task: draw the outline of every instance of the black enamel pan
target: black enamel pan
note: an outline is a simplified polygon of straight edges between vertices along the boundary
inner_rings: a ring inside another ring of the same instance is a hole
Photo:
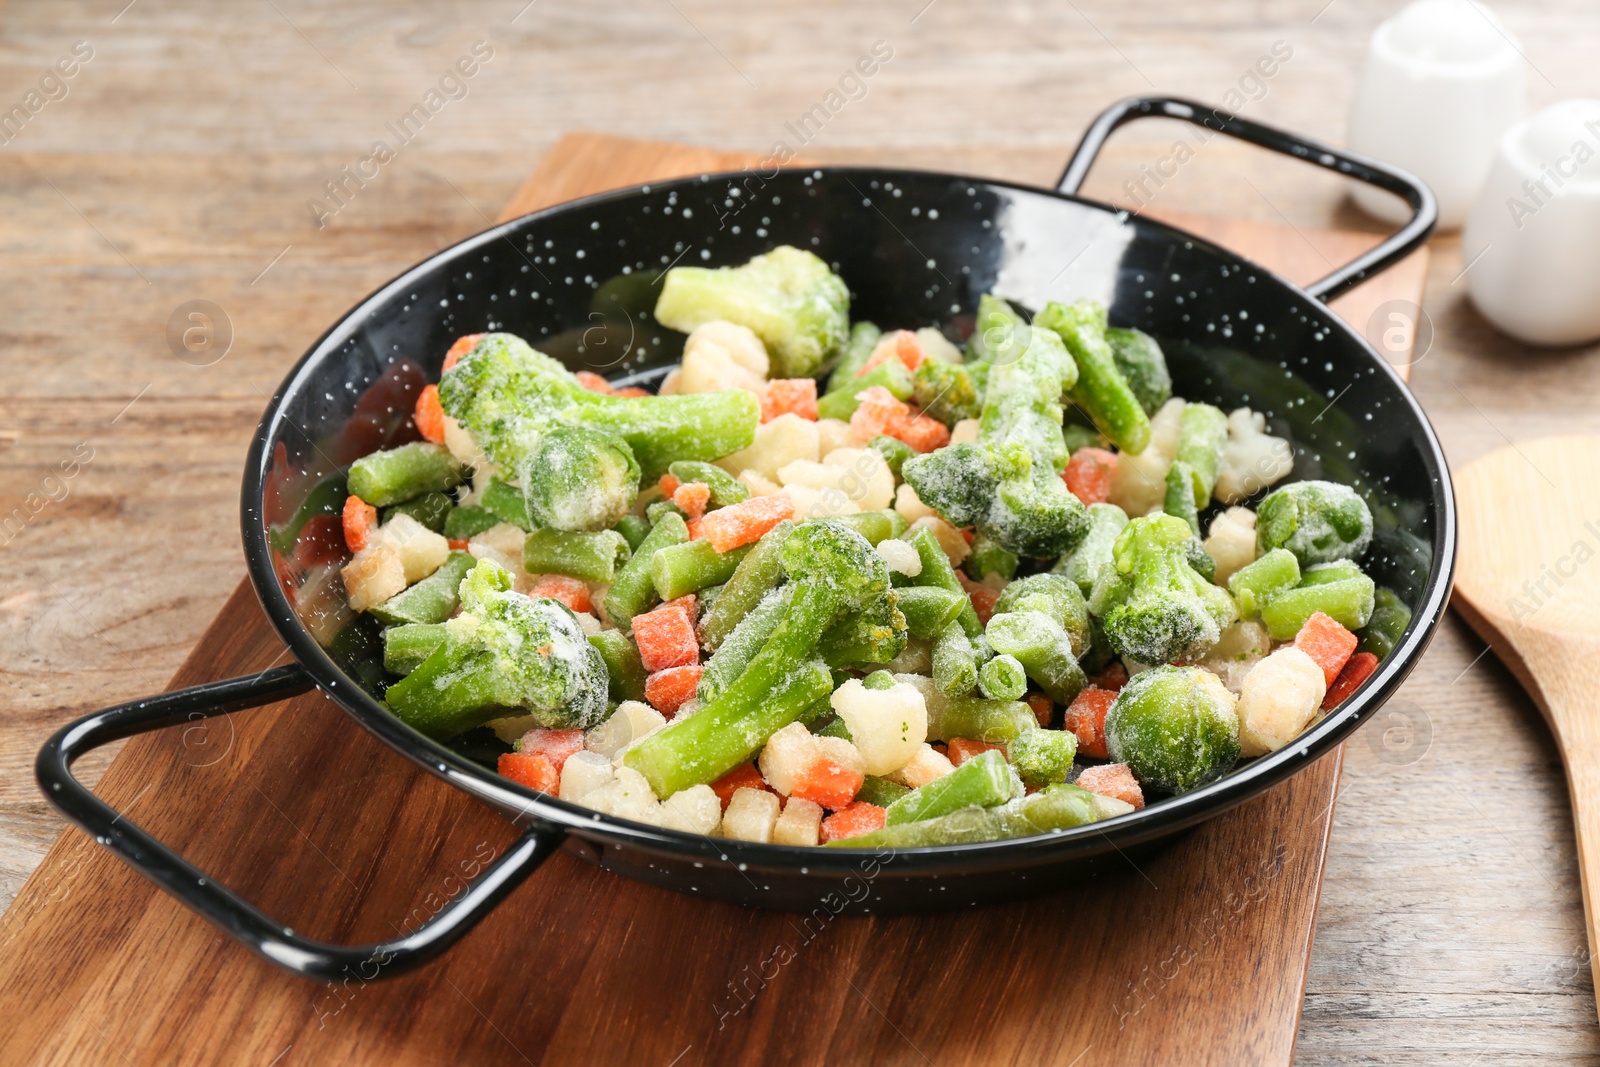
[[[779,909],[905,911],[996,901],[1076,881],[1101,853],[1149,847],[1299,773],[1339,743],[1394,692],[1423,651],[1444,610],[1454,564],[1455,512],[1444,456],[1422,411],[1385,361],[1325,303],[1421,246],[1436,220],[1434,197],[1420,181],[1389,166],[1182,100],[1151,98],[1123,101],[1095,121],[1054,191],[931,172],[868,168],[787,169],[699,176],[587,198],[510,221],[434,255],[363,300],[313,346],[278,389],[258,429],[243,479],[242,534],[249,572],[265,610],[297,662],[260,673],[130,702],[90,715],[58,732],[38,755],[37,775],[46,798],[105,847],[236,939],[280,966],[311,977],[400,972],[442,952],[561,847],[617,873],[702,896]],[[1379,583],[1396,588],[1414,611],[1406,635],[1360,692],[1290,745],[1199,790],[1090,827],[1043,837],[878,854],[757,844],[681,834],[606,816],[522,788],[493,773],[493,755],[468,743],[446,748],[402,725],[377,702],[383,677],[372,630],[349,620],[332,567],[317,568],[342,468],[363,453],[413,438],[411,403],[457,335],[492,329],[515,332],[549,353],[627,383],[653,383],[678,357],[683,338],[656,325],[648,314],[665,269],[674,263],[735,264],[782,243],[810,249],[833,264],[852,289],[852,316],[895,327],[945,322],[956,336],[986,291],[1037,310],[1049,299],[1095,298],[1108,304],[1113,322],[1151,332],[1168,352],[1177,394],[1230,409],[1244,403],[1267,413],[1272,431],[1294,442],[1297,477],[1324,476],[1356,485],[1371,502],[1379,530],[1366,564]],[[209,878],[84,788],[68,770],[74,758],[118,738],[267,704],[318,686],[376,738],[518,824],[524,836],[422,929],[384,945],[336,946],[296,934]],[[1305,289],[1197,236],[1074,195],[1103,143],[1117,126],[1144,115],[1177,118],[1343,174],[1405,198],[1415,215],[1399,233]]]

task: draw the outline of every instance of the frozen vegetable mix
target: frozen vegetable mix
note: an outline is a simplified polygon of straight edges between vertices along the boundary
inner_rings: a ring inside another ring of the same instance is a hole
[[[1093,301],[1048,304],[1034,317],[997,294],[982,297],[964,345],[954,324],[851,322],[848,286],[813,253],[781,246],[742,265],[668,269],[654,313],[661,326],[687,333],[682,361],[655,396],[573,371],[512,333],[469,334],[450,348],[438,384],[421,391],[413,421],[419,439],[351,463],[327,521],[347,552],[331,569],[347,595],[333,618],[359,614],[381,641],[384,705],[425,736],[492,759],[505,779],[611,817],[778,847],[914,848],[1069,832],[1207,786],[1246,761],[1280,750],[1367,683],[1408,631],[1410,607],[1365,571],[1374,513],[1357,489],[1330,481],[1282,482],[1294,466],[1290,443],[1268,431],[1267,414],[1179,396],[1158,338],[1118,325]]]

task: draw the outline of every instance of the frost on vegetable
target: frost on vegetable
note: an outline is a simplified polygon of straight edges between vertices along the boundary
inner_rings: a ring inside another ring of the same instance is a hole
[[[906,461],[901,473],[923,503],[935,509],[955,527],[974,526],[997,544],[1021,556],[1048,557],[1070,549],[1081,537],[1087,525],[1083,504],[1067,489],[1059,474],[1069,459],[1062,432],[1061,393],[1076,380],[1077,367],[1055,334],[1005,322],[1002,302],[988,307],[989,318],[1002,321],[990,326],[986,354],[994,360],[989,363],[979,437],[976,442],[951,445]]]
[[[1218,778],[1232,767],[1240,755],[1240,729],[1235,696],[1212,674],[1200,668],[1160,666],[1136,675],[1120,692],[1104,722],[1110,760],[1127,764],[1142,784],[1175,793],[1189,792]]]
[[[1196,660],[1218,642],[1223,628],[1237,618],[1237,608],[1228,593],[1207,581],[1190,563],[1189,547],[1193,536],[1186,522],[1171,516],[1159,515],[1133,519],[1117,539],[1110,564],[1101,571],[1088,606],[1099,620],[1113,649],[1122,655],[1146,664]]]
[[[669,270],[653,314],[663,326],[688,333],[709,322],[723,320],[749,328],[766,346],[775,376],[787,378],[813,376],[826,369],[849,335],[847,285],[816,255],[790,246],[781,246],[736,268],[675,267]]]
[[[1243,679],[1237,709],[1239,718],[1242,755],[1252,757],[1278,750],[1298,736],[1316,715],[1326,691],[1324,671],[1307,653],[1296,647],[1288,646],[1277,650],[1257,663]]]
[[[632,451],[645,479],[654,480],[675,460],[715,460],[752,445],[761,412],[758,398],[739,389],[701,395],[625,397],[599,394],[584,388],[563,365],[510,333],[488,333],[440,379],[440,400],[446,414],[459,421],[494,464],[516,474],[518,482],[526,485],[544,435],[558,426],[582,426],[596,433],[620,437]]]
[[[1360,558],[1370,543],[1373,530],[1372,515],[1366,503],[1352,488],[1338,483],[1314,480],[1292,483],[1270,493],[1261,503],[1257,511],[1257,542],[1260,553],[1281,547],[1293,553],[1302,567]]]
[[[505,709],[525,709],[540,725],[552,728],[592,727],[604,716],[609,681],[604,662],[569,608],[557,601],[514,593],[510,574],[492,561],[479,561],[460,585],[462,613],[445,624],[446,639],[415,670],[387,690],[386,703],[401,720],[434,738],[446,738],[505,714]]]

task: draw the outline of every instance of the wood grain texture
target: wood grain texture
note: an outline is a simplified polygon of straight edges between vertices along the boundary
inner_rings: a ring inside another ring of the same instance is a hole
[[[1244,114],[1339,143],[1367,38],[1394,0],[1225,0],[1175,13],[1166,0],[988,5],[871,0],[752,6],[723,0],[658,0],[413,3],[214,5],[86,0],[9,0],[0,16],[0,94],[12,104],[80,38],[97,50],[65,100],[51,102],[0,155],[0,367],[0,515],[23,505],[81,440],[95,445],[95,460],[15,537],[0,537],[0,685],[0,903],[8,903],[62,831],[32,783],[31,758],[48,733],[80,713],[164,684],[226,602],[243,565],[237,538],[238,473],[262,406],[288,366],[355,299],[423,256],[486,225],[549,148],[574,127],[764,152],[876,39],[891,42],[896,56],[803,150],[820,161],[925,166],[1048,186],[1091,117],[1113,99],[1154,89],[1216,101],[1276,39],[1296,53]],[[1296,1060],[1307,1064],[1600,1064],[1600,1045],[1563,763],[1535,705],[1466,625],[1452,616],[1389,710],[1348,744]],[[1410,383],[1455,464],[1553,432],[1600,433],[1600,346],[1550,352],[1516,344],[1490,330],[1467,301],[1458,240],[1435,238],[1424,305],[1426,344]],[[1161,191],[1153,207],[1313,229],[1380,229],[1348,206],[1338,178],[1217,139]],[[1590,0],[1498,0],[1493,7],[1523,45],[1532,107],[1591,92],[1600,12]],[[321,230],[305,204],[479,38],[498,52],[480,78]],[[196,297],[221,303],[236,327],[228,358],[203,369],[173,359],[163,334],[174,306]],[[1117,133],[1084,192],[1114,201],[1184,128],[1152,121]],[[79,768],[92,779],[113,755],[104,749]]]
[[[1600,919],[1594,909],[1600,902],[1600,564],[1600,437],[1575,435],[1544,438],[1496,451],[1473,462],[1456,475],[1461,530],[1460,552],[1453,603],[1534,699],[1547,720],[1562,754],[1573,805],[1588,930],[1591,971],[1598,966]]]
[[[1139,857],[1071,892],[1017,905],[931,918],[802,918],[686,901],[559,858],[441,962],[396,982],[315,985],[275,972],[124,870],[108,869],[81,834],[65,837],[29,881],[1,928],[0,996],[23,1020],[0,1059],[67,1063],[103,1053],[111,1021],[126,1015],[154,1021],[203,1003],[210,1021],[204,1033],[177,1035],[151,1023],[113,1049],[130,1062],[218,1062],[217,1034],[228,1033],[227,1057],[268,1058],[280,1041],[317,1060],[424,1063],[452,1047],[476,1060],[512,1050],[560,1063],[667,1062],[678,1050],[700,1048],[699,1062],[1013,1062],[1075,1064],[1137,1062],[1288,1063],[1292,1054],[1340,759],[1335,754],[1285,785],[1197,830],[1154,857]],[[143,804],[132,816],[229,885],[299,929],[327,938],[374,940],[433,911],[441,885],[453,891],[512,838],[507,826],[378,746],[315,694],[217,724],[133,739],[100,785],[114,804]],[[750,157],[580,134],[563,140],[507,208],[506,216],[604,188],[738,164]],[[242,585],[189,659],[176,684],[256,669],[284,656]],[[509,1010],[505,989],[542,987],[540,1011]],[[474,1009],[432,1015],[442,978]],[[340,877],[307,903],[305,886],[328,882],[329,869]],[[673,973],[670,992],[637,977]],[[1079,1006],[1070,1016],[1051,1015],[1061,1002]],[[1253,231],[1209,224],[1237,239]],[[99,900],[89,922],[77,914]],[[1271,262],[1271,240],[1256,255]]]

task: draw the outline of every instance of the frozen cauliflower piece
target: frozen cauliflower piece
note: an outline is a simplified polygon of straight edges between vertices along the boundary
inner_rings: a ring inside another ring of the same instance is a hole
[[[1228,415],[1228,441],[1221,459],[1214,495],[1223,502],[1232,504],[1278,481],[1290,473],[1293,466],[1293,451],[1286,440],[1265,433],[1265,417],[1246,408],[1239,408]]]
[[[938,517],[936,511],[922,502],[913,487],[909,483],[900,485],[896,491],[894,509],[909,523],[914,523],[924,518]]]
[[[779,812],[779,800],[776,795],[765,790],[749,788],[739,788],[734,794],[722,816],[720,831],[722,836],[734,839],[762,843],[771,843]]]
[[[1214,583],[1225,587],[1230,576],[1256,559],[1256,514],[1249,509],[1235,506],[1227,509],[1213,518],[1208,535],[1202,546],[1216,563]]]
[[[1271,642],[1266,628],[1261,622],[1238,620],[1224,629],[1218,642],[1197,664],[1217,675],[1231,692],[1239,695],[1244,680],[1262,658],[1270,652]]]
[[[950,444],[973,443],[979,439],[981,427],[981,420],[973,418],[959,420],[952,429]]]
[[[382,604],[407,587],[406,570],[401,553],[395,546],[380,538],[370,543],[353,557],[341,572],[351,610],[359,613]]]
[[[1157,450],[1170,461],[1175,457],[1180,434],[1182,417],[1188,403],[1182,398],[1174,397],[1165,402],[1151,418],[1151,439],[1149,447]]]
[[[864,761],[863,771],[866,775],[883,776],[900,769],[913,758],[927,737],[928,717],[924,699],[919,689],[899,681],[888,689],[868,690],[859,679],[851,679],[834,691],[830,699],[831,706],[844,721],[850,732],[852,742]]]
[[[1119,453],[1112,478],[1108,501],[1122,508],[1130,518],[1162,511],[1165,494],[1165,479],[1176,450],[1181,418],[1186,402],[1180,398],[1172,398],[1162,406],[1151,420],[1151,442],[1143,451],[1137,454]]]
[[[644,776],[631,768],[621,767],[616,770],[613,781],[585,794],[580,801],[585,806],[602,813],[653,824],[658,823],[660,818],[660,805]]]
[[[879,510],[889,507],[894,495],[894,477],[885,459],[874,449],[835,449],[820,463],[797,459],[778,470],[778,480],[786,489],[797,487],[814,489],[824,493],[835,493],[854,504],[857,510]]]
[[[858,513],[861,509],[840,490],[833,488],[819,489],[800,484],[785,486],[781,492],[794,500],[795,518],[799,520],[811,520]]]
[[[659,824],[666,828],[697,834],[713,834],[722,820],[722,811],[719,798],[708,785],[700,784],[678,792],[660,802],[660,813]]]
[[[1279,649],[1261,660],[1244,678],[1236,710],[1240,723],[1241,755],[1247,757],[1264,755],[1288,745],[1315,717],[1325,694],[1326,682],[1323,670],[1308,654],[1291,645]]]
[[[741,389],[760,395],[764,393],[770,366],[766,349],[758,337],[747,327],[724,321],[712,321],[695,328],[685,343],[679,377],[674,390],[681,394],[707,393],[730,389]]]
[[[922,568],[921,560],[914,546],[903,540],[892,538],[880,542],[875,548],[876,553],[886,561],[890,571],[914,578],[920,575]]]
[[[830,418],[817,421],[820,454],[826,456],[838,449],[851,448],[862,448],[866,443],[851,427],[849,423],[841,419]]]
[[[959,364],[963,362],[961,352],[937,327],[922,327],[914,332],[925,357],[948,364]]]
[[[487,461],[468,431],[453,417],[445,414],[443,421],[444,444],[453,457],[464,466],[470,467],[476,470],[487,465]]]
[[[901,767],[891,774],[887,776],[890,780],[914,789],[924,786],[952,772],[954,768],[949,759],[927,743],[922,743],[916,750],[910,759]]]
[[[602,723],[589,730],[585,736],[585,748],[609,760],[615,758],[629,745],[664,727],[667,721],[659,712],[640,701],[627,700],[620,703],[614,713]]]
[[[560,776],[559,798],[566,801],[579,802],[596,790],[611,784],[616,777],[610,758],[596,752],[584,751],[572,754],[563,764]]]
[[[379,528],[378,537],[398,550],[408,586],[430,575],[443,564],[449,553],[448,542],[442,535],[425,527],[412,516],[401,513],[393,516]]]
[[[785,414],[757,427],[753,445],[716,461],[717,465],[735,475],[746,470],[752,470],[769,481],[776,481],[778,469],[796,460],[818,461],[820,442],[816,423],[792,414]]]
[[[749,489],[751,496],[766,496],[775,495],[783,490],[780,485],[762,476],[759,472],[747,469],[742,471],[737,475],[737,479]]]
[[[823,809],[818,803],[800,798],[790,798],[785,805],[774,826],[773,843],[790,845],[811,846],[818,844]]]

